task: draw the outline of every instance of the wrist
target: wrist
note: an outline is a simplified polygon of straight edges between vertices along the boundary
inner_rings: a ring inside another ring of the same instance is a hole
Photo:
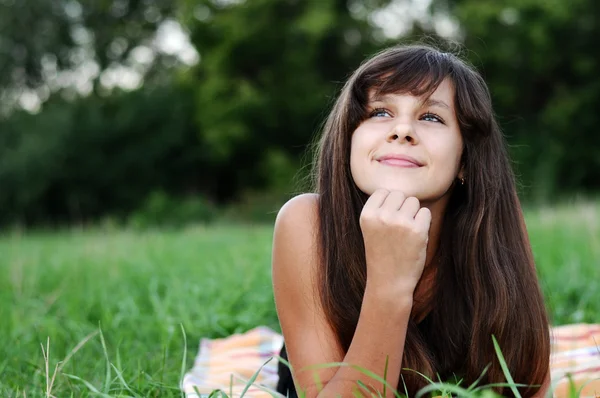
[[[374,277],[370,278],[367,274],[366,289],[370,290],[372,293],[385,296],[399,297],[409,297],[412,299],[414,292],[419,282],[419,278],[412,278],[407,276],[400,278],[390,278]]]
[[[399,284],[395,285],[390,283],[384,285],[371,283],[367,280],[363,302],[367,302],[372,303],[383,308],[395,308],[400,310],[411,309],[413,304],[413,296],[415,287],[410,284]]]

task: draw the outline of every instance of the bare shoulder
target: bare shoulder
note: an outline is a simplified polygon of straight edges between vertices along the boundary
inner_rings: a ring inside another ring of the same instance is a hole
[[[277,270],[284,274],[288,272],[298,273],[305,272],[312,274],[311,269],[299,269],[298,264],[312,265],[316,257],[316,252],[318,225],[318,194],[301,194],[291,199],[283,205],[278,214],[275,223],[273,239],[273,263],[274,279],[277,275]]]
[[[306,232],[306,230],[315,228],[318,218],[318,195],[313,193],[305,193],[294,197],[284,204],[278,213],[275,225],[276,230],[279,229],[286,229],[289,227],[294,227],[293,229],[297,231],[299,227],[302,232]]]

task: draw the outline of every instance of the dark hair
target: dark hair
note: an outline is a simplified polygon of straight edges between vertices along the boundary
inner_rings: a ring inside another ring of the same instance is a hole
[[[319,143],[314,172],[316,191],[319,195],[319,246],[321,262],[319,270],[319,291],[321,304],[342,348],[347,352],[356,329],[366,282],[366,267],[363,238],[359,224],[359,215],[368,197],[354,183],[350,169],[351,134],[365,118],[369,89],[380,93],[409,93],[419,96],[429,96],[444,79],[450,79],[454,88],[456,114],[464,144],[462,163],[466,182],[464,186],[455,184],[445,212],[436,259],[434,307],[422,323],[410,318],[401,367],[415,370],[437,380],[438,376],[448,379],[455,375],[467,385],[477,380],[487,366],[491,364],[481,383],[506,382],[492,343],[492,334],[497,338],[514,382],[531,385],[542,384],[548,372],[550,352],[549,322],[535,271],[535,266],[505,142],[494,116],[489,91],[480,73],[456,56],[424,45],[392,47],[365,61],[351,76],[343,88],[327,120]],[[415,372],[403,370],[398,389],[404,391],[404,382],[411,396],[428,382]],[[532,396],[538,389],[524,387],[519,390],[523,396]],[[508,388],[496,387],[499,394],[512,394]]]

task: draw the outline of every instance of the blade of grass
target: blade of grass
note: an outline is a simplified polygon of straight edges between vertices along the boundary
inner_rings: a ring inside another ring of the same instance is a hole
[[[357,385],[362,389],[367,392],[368,396],[369,396],[373,397],[373,393],[361,380],[357,380]],[[358,394],[361,394],[359,393],[361,392],[357,391]]]
[[[117,375],[117,377],[122,384],[125,388],[126,390],[132,394],[137,397],[137,394],[129,387],[127,383],[124,379],[122,375],[122,372],[113,364],[111,364]]]
[[[470,391],[478,385],[481,381],[491,366],[491,363],[484,368],[484,369],[481,374],[476,381],[471,384],[467,389],[469,391]]]
[[[240,397],[243,397],[250,387],[254,382],[258,376],[260,372],[264,367],[268,363],[274,358],[272,357],[271,357],[264,363],[259,368],[253,375],[249,380],[241,394]]]
[[[577,391],[577,395],[574,396],[576,397],[580,397],[583,395],[581,395],[584,388],[588,385],[593,382],[598,381],[600,380],[600,378],[596,378],[587,381],[581,385],[580,389]]]
[[[198,389],[197,386],[193,386],[193,389],[197,396],[196,398],[200,398],[201,396],[201,394]],[[185,397],[188,398],[190,397]]]
[[[108,393],[110,391],[111,379],[111,366],[105,341],[100,324],[99,326],[99,331],[101,343],[103,351],[106,361],[106,376],[104,384],[103,391],[104,393]]]
[[[407,386],[405,382],[404,378],[402,374],[400,374],[400,379],[401,379],[405,394],[405,398],[408,398],[409,394],[408,396]]]
[[[44,347],[43,343],[40,343],[44,360],[45,367],[46,383],[46,397],[49,397],[49,337],[48,335],[46,349],[44,349]]]
[[[354,387],[352,393],[353,397],[358,398],[364,398],[364,397],[356,387]]]
[[[63,375],[74,380],[78,381],[82,383],[91,391],[97,395],[104,398],[114,398],[109,395],[100,391],[90,383],[87,381],[77,376],[69,374],[63,373]],[[130,397],[128,398],[132,398],[134,397]]]
[[[437,391],[448,391],[458,396],[463,397],[470,398],[468,397],[474,398],[478,396],[464,388],[451,384],[445,383],[433,383],[424,387],[420,390],[416,394],[415,398],[419,398],[426,394],[431,393]]]
[[[576,386],[573,378],[572,374],[568,374],[567,376],[568,380],[568,397],[570,398],[575,397],[579,397],[579,395],[577,392]]]
[[[49,341],[50,339],[48,335],[46,348],[45,352],[42,344],[42,351],[45,363],[46,388],[46,398],[56,398],[51,393],[54,380],[58,370],[60,363],[56,363],[51,380],[49,374],[49,351],[50,353]]]
[[[278,355],[274,355],[273,358],[277,359],[278,361],[282,363],[292,371],[292,367],[290,363],[285,359]]]
[[[318,373],[316,372],[314,373],[313,374],[313,380],[314,382],[317,387],[317,391],[320,393],[323,389],[324,387],[321,379]]]
[[[187,337],[182,323],[180,323],[180,327],[182,332],[184,342],[183,353],[183,354],[180,377],[180,384],[184,383],[183,382],[184,377],[186,369],[187,357]],[[185,393],[181,387],[181,394],[182,398],[185,398]]]
[[[422,377],[430,383],[430,384],[435,383],[434,381],[425,375],[415,370],[407,368],[403,368],[402,370],[410,371],[416,373]]]
[[[530,387],[530,385],[518,383],[492,383],[477,387],[470,391],[475,392],[482,391],[486,389],[489,389],[495,387],[509,387],[513,386],[518,387]]]
[[[389,355],[386,355],[386,360],[384,369],[384,373],[383,377],[387,382],[387,376],[389,361]],[[387,384],[384,384],[383,389],[383,395],[385,398],[387,391]]]
[[[248,385],[248,389],[251,386],[255,387],[271,395],[271,397],[276,398],[281,398],[281,394],[277,393],[276,391],[272,391],[272,390],[262,385],[258,384],[251,383]],[[244,380],[240,378],[243,382],[249,383],[249,381]],[[239,396],[242,397],[242,395]]]
[[[501,351],[499,344],[496,339],[494,335],[492,335],[492,338],[495,350],[502,369],[506,379],[508,383],[513,384],[510,387],[513,393],[517,398],[521,398],[521,395],[518,390],[514,385],[514,381],[510,373],[507,365]]]

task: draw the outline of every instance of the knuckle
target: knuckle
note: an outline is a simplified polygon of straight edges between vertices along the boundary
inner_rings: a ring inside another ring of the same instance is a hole
[[[393,224],[393,217],[391,217],[388,213],[384,212],[380,212],[377,216],[377,220],[381,223],[385,225],[389,225]]]
[[[411,226],[410,227],[410,222],[406,219],[402,217],[395,217],[393,221],[394,226],[404,229],[408,229],[409,230]]]
[[[422,231],[422,230],[418,224],[416,223],[411,223],[410,228],[409,226],[411,233],[413,233],[415,235],[421,235]]]
[[[368,211],[365,211],[361,213],[360,218],[359,220],[361,224],[370,223],[374,218],[372,212]]]
[[[411,204],[412,203],[413,203],[419,206],[420,206],[420,202],[419,199],[413,196],[406,198],[407,203],[409,200]]]
[[[406,196],[405,195],[402,191],[394,191],[389,195],[393,195],[395,198],[404,199],[405,199]]]

